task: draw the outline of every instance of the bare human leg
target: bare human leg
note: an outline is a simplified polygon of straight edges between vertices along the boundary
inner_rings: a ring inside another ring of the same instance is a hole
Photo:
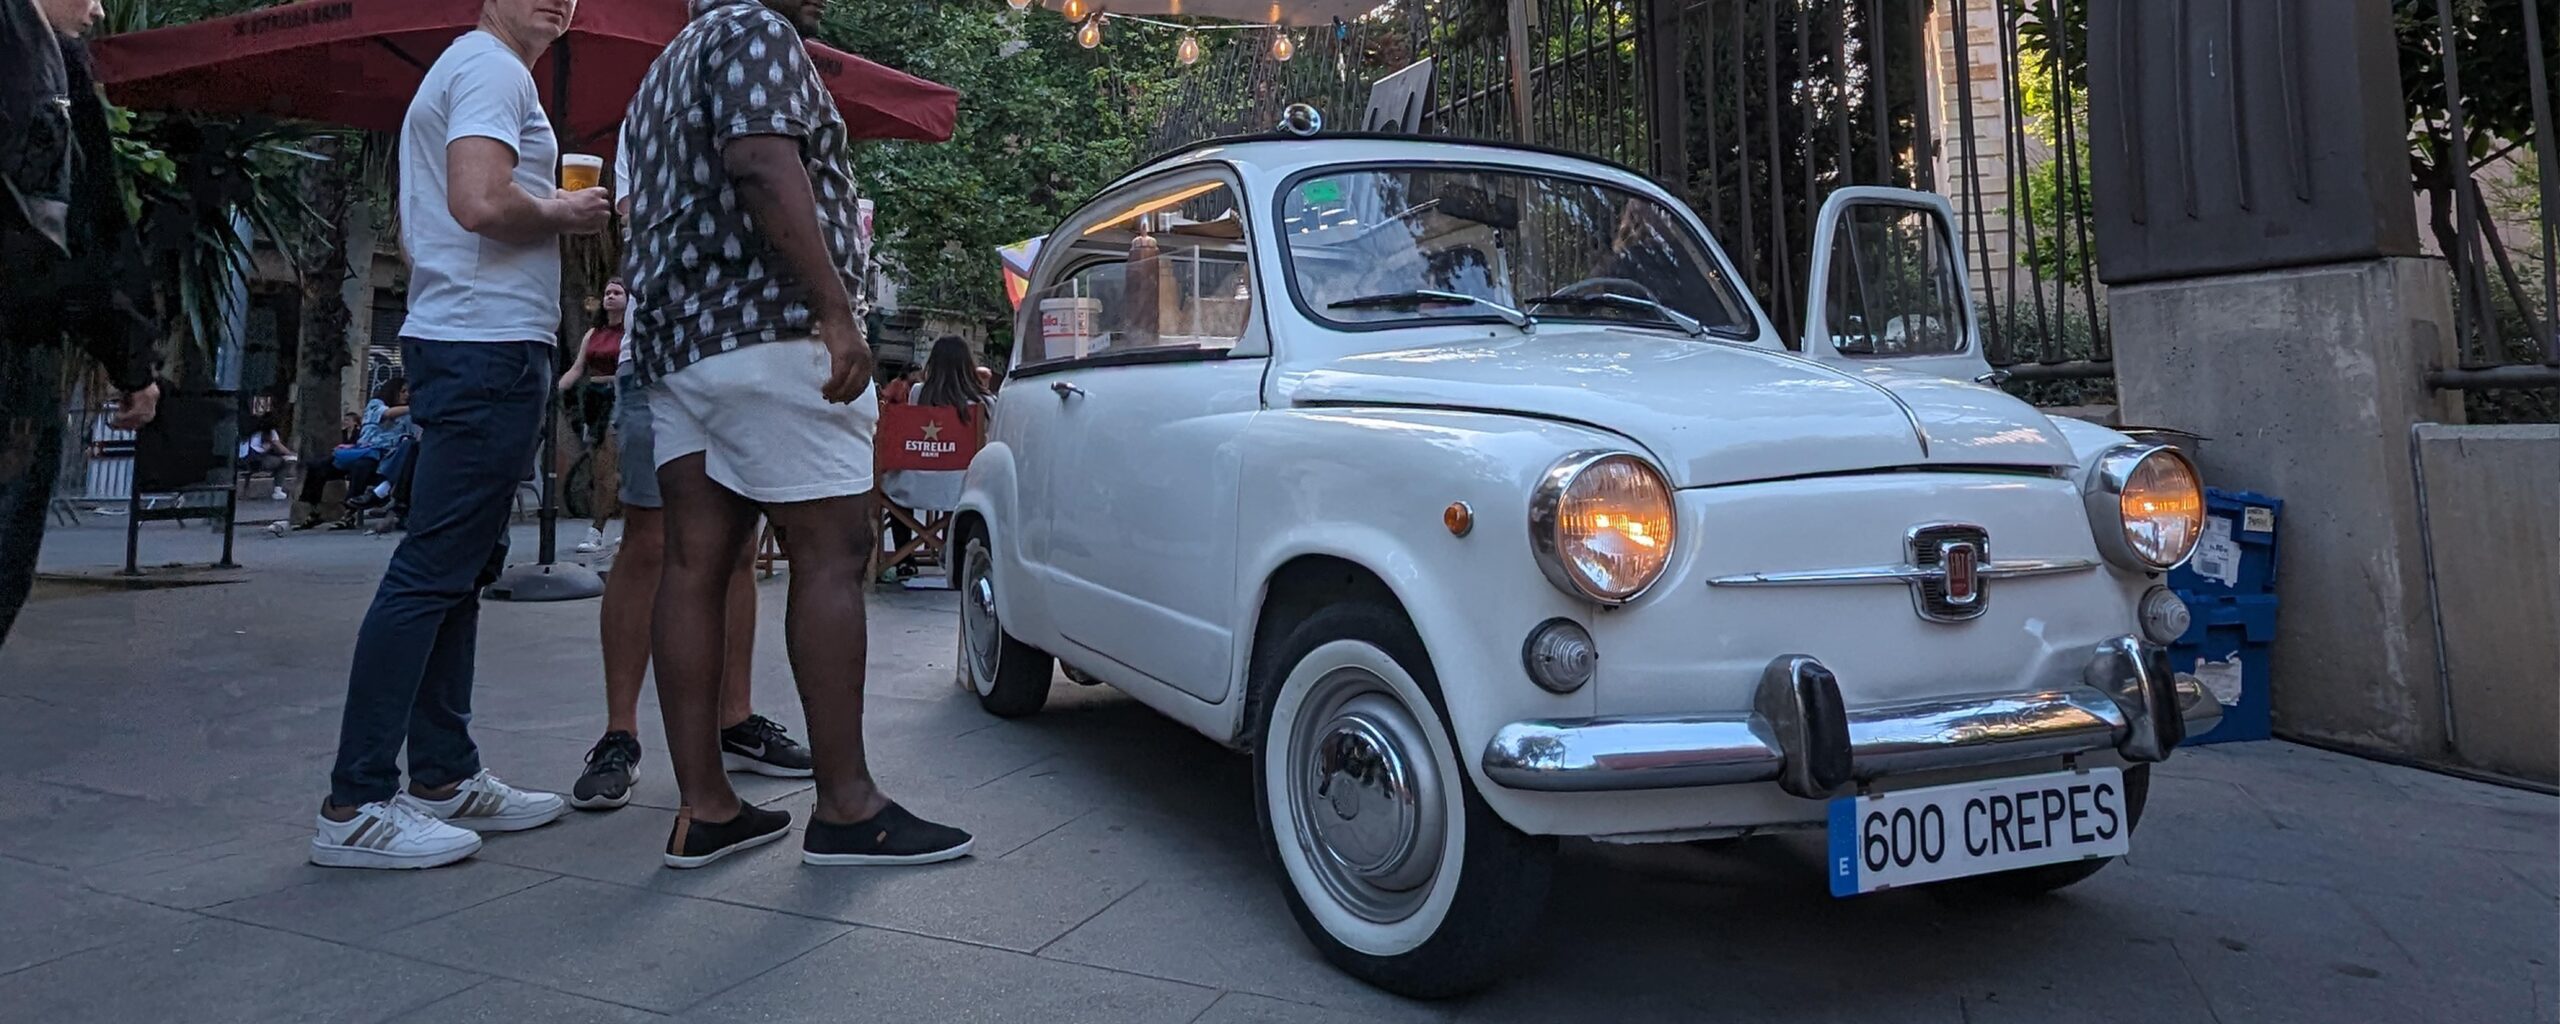
[[[625,539],[607,576],[599,616],[608,712],[607,732],[619,731],[637,735],[636,705],[651,658],[653,613],[664,564],[665,543],[663,514],[656,508],[626,507]]]
[[[755,506],[709,479],[703,454],[694,452],[657,468],[665,505],[665,562],[655,603],[652,650],[669,755],[683,803],[698,821],[723,822],[737,818],[741,805],[723,769],[718,724],[720,675],[728,652],[728,601],[737,551],[747,542]],[[800,588],[795,568],[794,593]]]
[[[817,785],[813,821],[841,825],[870,820],[888,805],[868,770],[862,727],[863,693],[866,679],[867,627],[864,597],[870,547],[876,542],[872,525],[873,494],[767,506],[766,511],[789,547],[792,558],[786,624],[787,644],[808,727]]]
[[[753,713],[752,694],[753,658],[758,611],[758,595],[752,566],[756,540],[751,520],[746,544],[740,548],[735,566],[730,576],[726,600],[726,632],[719,702],[718,724],[725,729],[741,724]]]

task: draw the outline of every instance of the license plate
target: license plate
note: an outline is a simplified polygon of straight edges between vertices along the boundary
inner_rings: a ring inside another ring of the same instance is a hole
[[[2127,852],[2129,828],[2121,771],[2113,767],[2008,778],[1833,799],[1829,808],[1829,869],[1832,895],[1842,897],[1941,880],[2094,857],[2120,856]]]

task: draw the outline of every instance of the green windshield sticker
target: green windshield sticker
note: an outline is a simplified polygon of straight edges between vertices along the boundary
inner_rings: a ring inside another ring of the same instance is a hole
[[[1303,184],[1299,190],[1302,199],[1309,204],[1326,204],[1338,202],[1341,198],[1342,192],[1340,183],[1332,179],[1316,179]]]

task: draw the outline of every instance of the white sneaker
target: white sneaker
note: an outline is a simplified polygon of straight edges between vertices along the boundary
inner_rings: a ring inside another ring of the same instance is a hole
[[[320,866],[378,869],[421,869],[446,865],[468,858],[483,844],[478,834],[443,823],[427,813],[410,798],[404,795],[363,805],[354,817],[341,823],[318,815],[309,861]]]
[[[582,553],[591,553],[601,550],[606,546],[603,532],[590,525],[586,538],[575,547],[576,551]]]
[[[557,794],[519,790],[509,786],[485,769],[459,785],[452,797],[442,800],[431,800],[411,794],[405,796],[448,824],[478,832],[506,832],[530,829],[558,820],[568,808],[567,802]]]

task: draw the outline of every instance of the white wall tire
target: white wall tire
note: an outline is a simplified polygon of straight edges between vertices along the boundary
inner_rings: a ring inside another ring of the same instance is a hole
[[[1444,705],[1420,644],[1400,611],[1364,602],[1322,607],[1256,658],[1255,790],[1259,821],[1293,915],[1326,958],[1347,972],[1390,991],[1419,998],[1447,997],[1479,989],[1498,978],[1543,911],[1554,848],[1553,840],[1523,835],[1495,817],[1476,795],[1445,721]]]
[[[997,611],[993,558],[983,531],[970,531],[966,536],[955,585],[960,592],[960,621],[956,670],[963,684],[977,695],[983,709],[1001,717],[1021,717],[1037,713],[1045,705],[1054,668],[1053,657],[1005,633]]]

